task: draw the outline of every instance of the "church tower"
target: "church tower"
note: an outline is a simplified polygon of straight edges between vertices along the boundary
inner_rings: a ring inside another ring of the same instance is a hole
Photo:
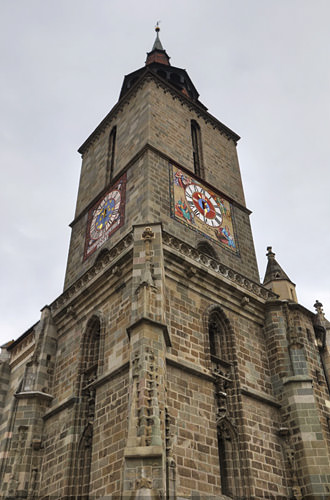
[[[143,67],[125,76],[118,102],[79,149],[82,165],[63,294],[42,309],[40,321],[17,339],[3,347],[0,362],[0,498],[7,499],[203,499],[330,499],[330,387],[329,324],[318,301],[315,314],[298,304],[294,286],[268,247],[268,264],[264,285],[260,283],[249,218],[251,211],[246,207],[236,148],[240,137],[208,112],[186,70],[171,65],[156,28],[156,39]]]

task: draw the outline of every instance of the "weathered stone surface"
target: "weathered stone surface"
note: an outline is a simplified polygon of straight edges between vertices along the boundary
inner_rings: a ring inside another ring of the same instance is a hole
[[[260,284],[250,225],[237,160],[235,135],[214,119],[204,108],[149,72],[121,100],[83,147],[83,161],[63,294],[42,311],[41,320],[12,344],[5,347],[0,357],[0,495],[4,498],[74,498],[263,499],[324,499],[330,496],[330,435],[329,354],[328,325],[318,304],[317,316],[294,302],[280,299]],[[171,218],[169,164],[174,164],[194,177],[194,164],[190,121],[199,123],[205,184],[231,200],[239,255],[216,243]],[[125,222],[93,255],[84,260],[88,211],[108,188],[109,135],[116,126],[116,140],[113,182],[127,172]]]

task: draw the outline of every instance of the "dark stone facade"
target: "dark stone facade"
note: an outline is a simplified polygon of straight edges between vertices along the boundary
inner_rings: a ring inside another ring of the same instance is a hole
[[[200,102],[147,67],[81,148],[82,169],[63,294],[42,310],[41,320],[12,344],[2,347],[0,365],[0,498],[54,499],[135,498],[200,499],[330,499],[330,458],[329,325],[318,303],[316,314],[272,291],[271,281],[266,288],[260,283],[247,207],[245,203],[236,151],[237,135],[209,114]],[[171,216],[170,165],[176,166],[231,202],[239,253],[235,253],[177,221]],[[92,208],[126,172],[125,222],[87,259],[84,254],[88,218]],[[191,121],[198,124],[199,140],[192,144]],[[200,177],[196,176],[194,149],[199,146]]]

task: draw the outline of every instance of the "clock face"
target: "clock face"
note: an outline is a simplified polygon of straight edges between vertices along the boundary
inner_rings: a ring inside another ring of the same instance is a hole
[[[201,182],[193,177],[188,173],[170,164],[170,185],[171,207],[171,216],[178,222],[182,224],[186,227],[198,233],[204,237],[238,255],[239,251],[235,230],[233,211],[233,206],[224,195],[216,192],[210,186],[206,186]]]
[[[125,189],[126,183],[126,175],[125,175],[101,198],[89,212],[87,232],[86,238],[84,258],[89,257],[92,253],[103,245],[107,241],[111,234],[123,224],[124,220]]]
[[[103,235],[110,229],[112,225],[120,215],[119,212],[121,200],[121,195],[119,191],[115,190],[105,196],[105,197],[94,212],[92,219],[90,230],[90,236],[94,239],[99,239]]]
[[[189,206],[193,213],[203,222],[208,225],[213,227],[217,227],[221,225],[222,219],[221,211],[216,201],[211,194],[200,185],[195,184],[191,184],[186,187],[185,192],[185,196]]]

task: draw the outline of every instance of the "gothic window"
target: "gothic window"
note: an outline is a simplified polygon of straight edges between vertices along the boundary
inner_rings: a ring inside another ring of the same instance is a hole
[[[92,384],[96,379],[98,374],[100,343],[100,337],[101,329],[100,320],[94,315],[87,325],[83,343],[82,352],[81,377],[80,388],[80,399],[81,403],[80,410],[80,414],[81,432],[77,451],[76,474],[76,499],[88,500],[89,496],[90,475],[92,456],[93,434],[93,424],[95,412],[95,389]]]
[[[114,126],[111,131],[109,137],[108,149],[107,170],[107,184],[111,182],[113,178],[114,164],[115,156],[116,134],[116,126]]]
[[[211,359],[217,361],[221,361],[227,363],[231,362],[230,361],[229,337],[229,334],[227,325],[222,313],[220,310],[215,310],[210,314],[208,322],[208,328],[209,344]]]
[[[83,373],[83,382],[82,380],[83,387],[89,384],[94,381],[97,377],[97,371],[99,358],[100,340],[100,322],[97,317],[93,317],[88,323],[85,335],[85,339],[83,349],[82,369]]]
[[[218,424],[218,447],[221,482],[221,488],[222,494],[234,499],[240,498],[240,470],[237,437],[230,422],[225,418]]]
[[[191,132],[193,152],[194,173],[198,176],[204,178],[204,171],[202,161],[202,156],[201,133],[200,128],[195,120],[191,120]]]

